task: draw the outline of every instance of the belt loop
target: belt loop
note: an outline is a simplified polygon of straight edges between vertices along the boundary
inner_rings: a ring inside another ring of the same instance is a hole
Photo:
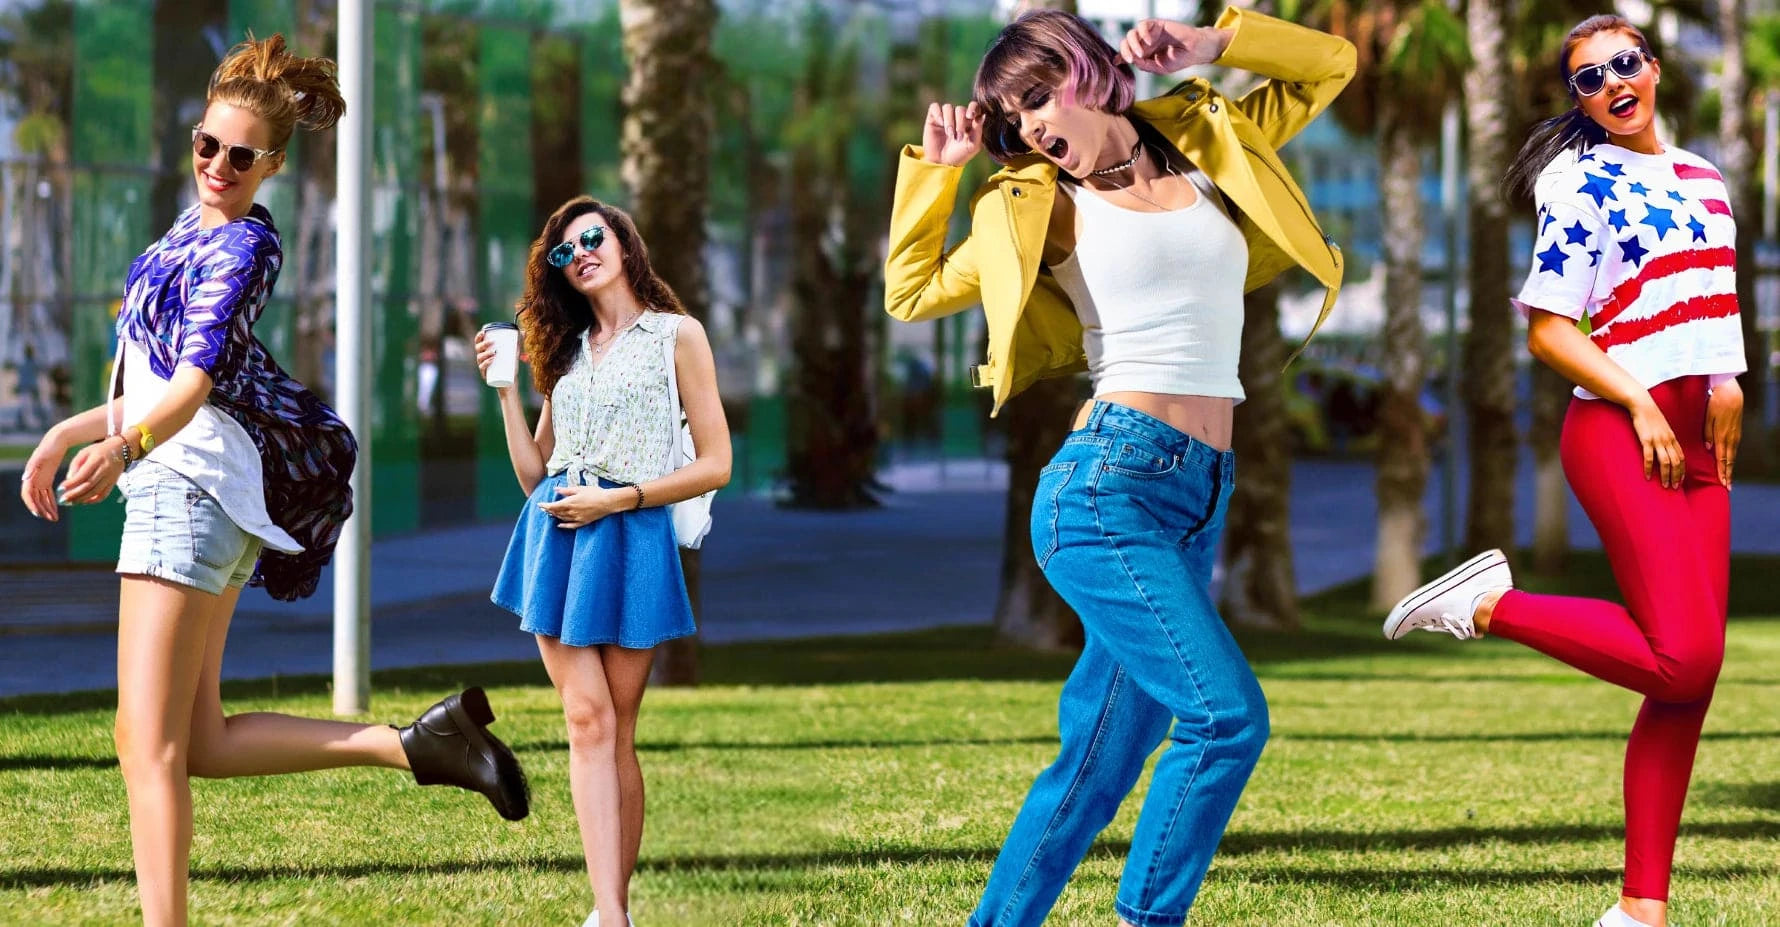
[[[1108,408],[1108,403],[1096,399],[1091,401],[1091,411],[1084,428],[1089,431],[1099,431],[1102,420]]]

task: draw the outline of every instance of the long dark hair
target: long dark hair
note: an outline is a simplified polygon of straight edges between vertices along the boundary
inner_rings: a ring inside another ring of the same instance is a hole
[[[1584,151],[1607,140],[1607,132],[1583,112],[1569,83],[1572,72],[1569,64],[1571,54],[1576,46],[1594,35],[1604,32],[1622,32],[1634,38],[1645,55],[1654,58],[1644,34],[1628,20],[1618,15],[1605,14],[1589,17],[1572,29],[1561,46],[1557,61],[1558,76],[1574,103],[1564,114],[1537,123],[1505,174],[1503,187],[1510,197],[1519,200],[1531,199],[1539,175],[1549,163],[1565,150]]]
[[[650,311],[686,314],[680,299],[652,268],[646,247],[627,212],[584,195],[569,200],[552,213],[529,252],[524,293],[517,304],[516,313],[536,387],[547,397],[571,365],[578,349],[578,339],[595,321],[590,301],[571,286],[562,270],[549,265],[546,254],[562,241],[567,226],[583,215],[597,212],[621,248],[624,275],[636,298]]]

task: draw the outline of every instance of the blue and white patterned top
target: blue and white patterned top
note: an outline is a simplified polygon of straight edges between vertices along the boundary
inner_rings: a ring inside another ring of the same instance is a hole
[[[272,597],[288,601],[311,595],[353,505],[349,480],[356,459],[357,441],[332,409],[283,370],[251,331],[274,287],[282,262],[280,239],[269,213],[256,203],[245,217],[208,229],[200,227],[198,206],[185,210],[165,236],[132,262],[117,323],[117,337],[143,347],[153,375],[168,381],[177,367],[190,365],[209,373],[215,384],[206,402],[241,426],[259,452],[266,513],[304,549],[295,553],[266,549],[249,585],[264,586]]]

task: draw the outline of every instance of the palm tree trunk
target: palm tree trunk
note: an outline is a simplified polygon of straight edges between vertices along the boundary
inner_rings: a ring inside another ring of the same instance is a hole
[[[1559,574],[1564,568],[1569,550],[1567,521],[1569,492],[1564,476],[1559,455],[1559,444],[1564,419],[1572,394],[1572,385],[1561,375],[1542,364],[1534,364],[1532,376],[1532,421],[1530,439],[1534,461],[1535,517],[1533,555],[1533,571],[1543,574]]]
[[[1080,646],[1083,633],[1076,615],[1049,585],[1036,565],[1030,542],[1030,515],[1039,472],[1049,460],[1067,433],[1077,399],[1074,379],[1041,381],[1004,405],[1008,437],[1004,457],[1009,469],[1001,578],[994,620],[998,640],[1015,645],[1051,649]],[[1028,9],[1055,9],[1076,13],[1076,0],[1022,0],[1013,11],[1015,15]]]
[[[1238,373],[1247,399],[1235,408],[1233,447],[1238,463],[1238,475],[1227,513],[1223,553],[1225,576],[1220,607],[1227,622],[1241,626],[1296,629],[1299,625],[1294,566],[1289,534],[1290,440],[1284,408],[1283,371],[1289,349],[1279,329],[1277,284],[1271,284],[1247,295]]]
[[[1037,565],[1032,547],[1029,524],[1039,473],[1067,435],[1078,392],[1074,378],[1041,380],[1008,402],[1001,413],[1007,418],[1007,459],[1009,486],[1004,518],[1004,539],[999,592],[993,620],[998,641],[1019,646],[1052,650],[1079,647],[1084,641],[1079,618],[1052,588]]]
[[[1466,543],[1468,549],[1500,548],[1512,552],[1514,477],[1519,453],[1514,418],[1513,328],[1509,289],[1506,203],[1499,191],[1499,171],[1509,160],[1508,133],[1513,122],[1508,99],[1502,88],[1501,62],[1508,60],[1505,11],[1502,0],[1471,0],[1466,11],[1467,31],[1474,61],[1464,78],[1467,131],[1470,143],[1467,161],[1470,242],[1470,332],[1463,351],[1464,393],[1469,420],[1470,486]]]
[[[1372,598],[1373,608],[1384,611],[1420,585],[1420,563],[1428,523],[1423,501],[1430,469],[1429,445],[1419,399],[1425,379],[1426,338],[1421,318],[1422,272],[1420,254],[1425,231],[1420,191],[1422,149],[1413,138],[1413,128],[1399,109],[1394,97],[1386,93],[1379,98],[1379,139],[1385,255],[1384,379],[1377,458],[1376,493],[1379,519]]]
[[[633,215],[658,273],[673,288],[691,314],[703,321],[708,315],[708,292],[703,263],[713,116],[709,90],[715,70],[710,41],[718,13],[713,0],[620,0],[623,45],[630,73],[623,94],[625,114],[621,136],[621,175],[630,193]],[[693,685],[699,676],[697,636],[672,641],[661,648],[652,677],[657,684]],[[683,553],[695,615],[703,613],[698,596],[698,553]]]
[[[1746,23],[1746,0],[1718,0],[1718,28],[1723,40],[1720,78],[1719,167],[1723,173],[1737,221],[1736,253],[1751,261],[1759,234],[1760,203],[1753,180],[1755,153],[1749,134],[1748,105],[1750,97],[1750,81],[1745,52],[1742,46]],[[1769,447],[1752,432],[1762,427],[1767,363],[1766,338],[1756,325],[1758,316],[1755,292],[1757,277],[1754,266],[1744,266],[1736,278],[1748,373],[1740,379],[1745,386],[1744,437],[1742,456],[1752,449],[1760,459],[1749,462],[1766,469]]]

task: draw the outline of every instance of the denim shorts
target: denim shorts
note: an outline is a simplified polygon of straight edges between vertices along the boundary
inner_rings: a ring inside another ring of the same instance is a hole
[[[214,498],[183,475],[158,462],[145,460],[134,465],[119,479],[118,488],[126,498],[125,517],[117,573],[150,576],[219,595],[228,587],[243,588],[253,573],[263,543],[234,524]]]

